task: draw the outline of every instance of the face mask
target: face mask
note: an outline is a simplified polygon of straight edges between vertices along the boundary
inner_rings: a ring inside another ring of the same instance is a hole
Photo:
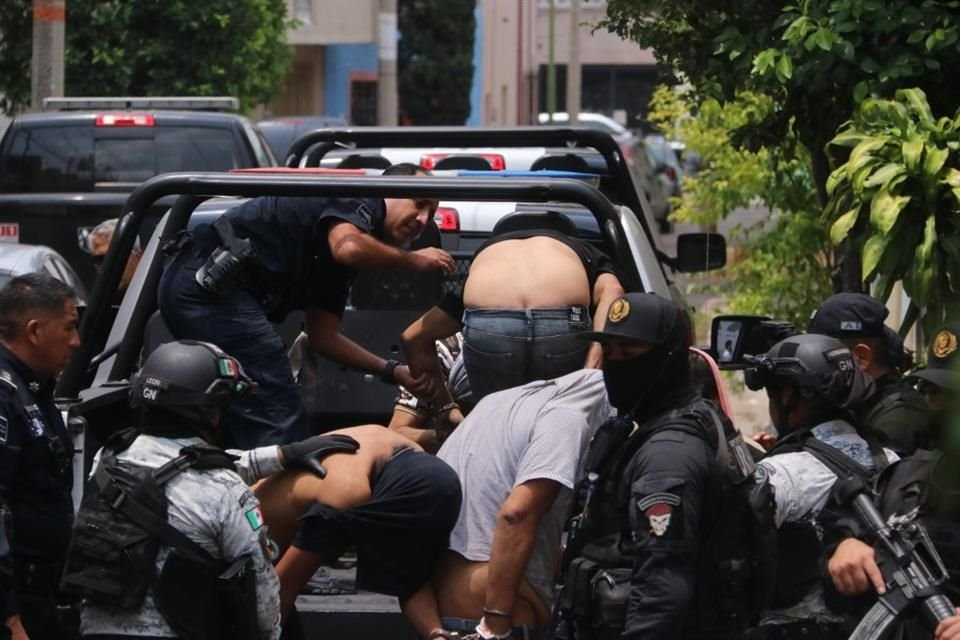
[[[662,377],[667,354],[658,348],[640,356],[623,360],[615,360],[605,359],[603,366],[604,379],[611,404],[623,413],[636,409],[656,396],[656,387],[663,383]]]

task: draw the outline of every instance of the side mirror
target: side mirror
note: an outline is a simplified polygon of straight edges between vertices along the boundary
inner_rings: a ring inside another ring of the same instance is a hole
[[[744,356],[765,354],[775,343],[796,333],[792,323],[773,320],[766,316],[742,315],[721,315],[713,318],[711,330],[710,353],[716,360],[720,368],[725,370],[742,369],[748,366]]]
[[[695,273],[722,268],[726,263],[726,248],[725,239],[722,235],[714,233],[691,233],[677,235],[677,257],[669,262],[678,271],[685,273]]]
[[[667,169],[667,163],[659,162],[655,164],[654,170],[655,174],[661,174],[666,173]]]

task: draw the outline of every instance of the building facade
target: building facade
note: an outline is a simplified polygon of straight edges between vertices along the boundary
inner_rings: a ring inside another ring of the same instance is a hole
[[[287,34],[295,53],[292,67],[283,89],[265,109],[265,116],[322,115],[341,117],[358,126],[377,123],[378,27],[379,0],[287,0],[288,13],[300,23]],[[551,54],[551,21],[550,0],[477,0],[474,57],[474,81],[471,93],[472,112],[466,124],[477,126],[507,126],[532,124],[547,105],[547,71]],[[559,111],[565,110],[566,68],[570,50],[571,2],[579,1],[579,54],[581,65],[581,110],[598,112],[613,116],[629,126],[638,126],[656,82],[653,53],[604,30],[593,31],[593,26],[606,14],[606,0],[553,0],[553,57],[556,73],[556,104]]]

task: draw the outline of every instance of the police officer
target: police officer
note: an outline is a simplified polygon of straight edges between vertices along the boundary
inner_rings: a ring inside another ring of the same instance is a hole
[[[926,367],[912,372],[907,379],[917,381],[921,391],[931,405],[937,450],[919,451],[886,469],[880,479],[882,498],[880,506],[884,518],[895,514],[906,514],[917,507],[923,523],[950,571],[950,580],[945,586],[952,601],[960,603],[960,475],[957,464],[960,459],[960,418],[956,410],[960,395],[960,379],[956,370],[960,323],[950,322],[938,328],[929,346]],[[874,591],[883,593],[885,588],[873,547],[857,539],[858,531],[845,531],[846,536],[831,553],[827,568],[836,591],[848,597]]]
[[[873,432],[883,444],[902,455],[910,454],[917,449],[930,446],[929,418],[923,398],[912,388],[902,380],[897,366],[902,356],[902,346],[897,354],[890,345],[902,345],[896,334],[883,323],[889,312],[881,302],[867,295],[858,293],[841,293],[830,297],[813,313],[807,332],[830,336],[838,339],[850,349],[856,364],[873,379],[876,389],[855,411],[857,424]]]
[[[0,640],[10,640],[11,636],[10,631],[6,621],[14,615],[13,594],[13,566],[9,542],[8,525],[8,509],[5,503],[0,498]]]
[[[718,600],[728,583],[722,587],[707,580],[705,565],[718,566],[720,559],[706,548],[717,527],[724,503],[723,492],[726,469],[717,456],[719,440],[732,433],[732,426],[715,405],[698,397],[692,384],[689,354],[689,326],[686,315],[675,303],[651,294],[629,293],[612,302],[602,331],[584,335],[603,344],[603,374],[610,401],[624,418],[601,427],[586,455],[586,478],[579,490],[580,502],[567,554],[574,558],[564,570],[564,617],[574,626],[557,632],[583,639],[623,637],[628,640],[648,638],[736,637],[743,619],[724,618]]]
[[[213,345],[188,340],[161,345],[147,359],[131,386],[131,403],[140,409],[139,428],[116,433],[99,453],[78,517],[64,582],[81,590],[85,600],[81,631],[87,639],[207,637],[211,627],[220,631],[215,637],[274,639],[279,637],[279,585],[267,554],[277,555],[263,522],[258,500],[233,468],[231,457],[209,443],[218,441],[220,416],[232,400],[256,389],[237,361]],[[242,562],[253,579],[237,588],[248,607],[234,607],[230,614],[238,619],[236,631],[225,633],[232,621],[219,618],[230,608],[203,607],[217,587],[204,579],[206,566],[204,562],[221,561],[224,568]],[[140,572],[124,571],[123,558],[143,558],[156,565],[156,581],[151,567],[139,566]],[[140,479],[145,475],[125,475],[133,467],[152,473],[153,484],[125,482],[124,478]],[[125,536],[125,532],[141,530],[163,543],[151,548],[144,535]],[[291,459],[305,452],[295,452],[288,446],[284,454]],[[158,526],[144,511],[160,517]],[[166,513],[153,511],[166,502]],[[159,486],[160,496],[149,493]]]
[[[765,389],[769,399],[770,417],[780,436],[776,446],[757,464],[755,502],[760,508],[770,511],[778,546],[777,582],[771,605],[763,614],[759,625],[746,636],[752,640],[771,638],[823,639],[846,638],[841,616],[830,611],[824,596],[818,562],[825,550],[822,533],[828,513],[825,509],[838,476],[810,448],[811,439],[825,444],[868,470],[874,470],[892,460],[894,455],[863,438],[853,424],[847,407],[858,405],[869,386],[867,375],[856,366],[850,350],[838,340],[823,335],[807,334],[788,338],[776,343],[765,355],[752,358],[752,365],[745,373],[747,386],[753,390]]]
[[[280,322],[293,310],[306,310],[306,331],[311,349],[348,367],[380,375],[385,382],[401,384],[418,393],[432,396],[431,377],[412,378],[408,367],[369,352],[339,332],[351,281],[358,270],[399,269],[422,271],[441,269],[451,273],[456,266],[447,252],[431,247],[409,252],[401,248],[424,230],[438,204],[436,200],[265,197],[253,199],[229,211],[212,225],[199,225],[163,274],[158,293],[161,315],[175,337],[214,342],[235,356],[261,388],[258,394],[233,403],[227,422],[229,444],[245,450],[259,445],[292,442],[307,435],[304,403],[292,376],[283,342],[270,321]],[[388,168],[384,175],[412,175],[425,172],[415,165],[405,164]]]
[[[13,278],[0,292],[0,496],[10,509],[12,521],[11,534],[15,579],[13,616],[8,621],[15,634],[24,632],[32,640],[59,639],[71,636],[69,630],[58,621],[57,585],[69,539],[73,515],[71,462],[72,443],[53,399],[55,380],[79,344],[77,329],[78,317],[73,289],[45,274],[29,274]]]

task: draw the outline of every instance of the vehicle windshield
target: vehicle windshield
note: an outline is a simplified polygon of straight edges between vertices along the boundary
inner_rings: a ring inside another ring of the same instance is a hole
[[[0,184],[5,192],[47,192],[92,191],[98,183],[139,183],[159,174],[174,171],[226,171],[239,167],[241,163],[232,133],[226,128],[198,127],[148,127],[106,131],[85,126],[37,127],[18,131],[12,143]]]

